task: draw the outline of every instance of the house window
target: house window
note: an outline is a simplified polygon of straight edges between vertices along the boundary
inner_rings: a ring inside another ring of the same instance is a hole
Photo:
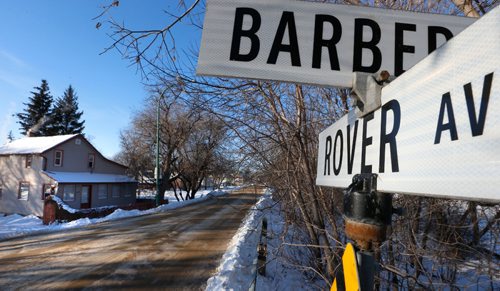
[[[29,193],[30,187],[30,183],[28,182],[20,182],[19,184],[18,199],[21,200],[28,200]]]
[[[63,163],[63,151],[61,150],[57,150],[55,151],[54,160],[54,166],[59,167],[61,167]]]
[[[94,169],[95,165],[95,154],[89,154],[88,157],[88,168],[93,169]]]
[[[98,187],[98,199],[107,199],[108,193],[108,185],[106,184],[99,184]]]
[[[81,139],[77,138],[76,140],[75,138],[75,144],[77,145],[81,145]]]
[[[32,164],[32,160],[33,156],[32,155],[28,155],[26,156],[25,167],[27,168],[31,168]]]
[[[120,186],[119,184],[116,184],[112,185],[112,197],[115,198],[119,198],[120,196]]]
[[[74,201],[75,199],[75,189],[76,189],[75,185],[64,185],[63,198],[64,201]]]
[[[42,157],[42,163],[43,163],[42,167],[45,172],[47,169],[47,159],[46,157]]]
[[[44,184],[43,187],[42,195],[41,199],[44,200],[46,196],[48,196],[56,193],[52,193],[52,185],[50,184]]]
[[[127,185],[121,185],[121,192],[124,193],[124,197],[131,197],[132,195],[131,190],[130,192],[130,187],[127,187]]]

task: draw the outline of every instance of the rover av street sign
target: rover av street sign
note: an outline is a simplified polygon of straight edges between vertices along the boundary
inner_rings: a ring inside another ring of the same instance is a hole
[[[394,81],[382,89],[382,108],[357,120],[353,112],[342,118],[320,134],[317,185],[347,187],[356,173],[378,173],[378,190],[382,192],[413,194],[496,202],[500,200],[500,10],[498,6]]]

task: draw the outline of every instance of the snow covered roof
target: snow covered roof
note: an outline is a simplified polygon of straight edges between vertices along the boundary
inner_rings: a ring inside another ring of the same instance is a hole
[[[69,135],[48,136],[42,137],[27,137],[15,140],[0,147],[0,155],[21,154],[37,154],[42,153],[78,135],[79,134],[73,134]]]
[[[106,174],[85,172],[56,172],[44,171],[45,174],[59,183],[132,183],[137,182],[132,178],[126,175]]]

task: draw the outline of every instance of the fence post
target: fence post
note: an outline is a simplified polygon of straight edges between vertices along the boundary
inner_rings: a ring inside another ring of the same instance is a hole
[[[254,275],[254,279],[249,287],[249,291],[254,291],[256,287],[256,283],[258,274],[265,276],[266,269],[267,247],[267,219],[264,217],[262,220],[260,237],[259,242],[257,248],[257,257],[254,259],[252,267],[252,272]]]
[[[265,276],[266,272],[266,268],[267,248],[267,219],[263,218],[259,245],[258,246],[258,273],[263,276]]]

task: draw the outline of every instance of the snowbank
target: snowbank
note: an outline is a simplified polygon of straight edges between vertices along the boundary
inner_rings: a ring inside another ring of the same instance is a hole
[[[215,275],[208,280],[206,290],[248,290],[255,277],[256,267],[253,262],[256,255],[257,246],[259,242],[259,238],[261,226],[260,224],[263,214],[264,205],[269,204],[270,199],[270,195],[265,195],[260,199],[247,215],[239,229],[230,242]]]
[[[60,197],[53,195],[51,195],[50,198],[51,199],[55,201],[58,205],[60,209],[61,208],[65,210],[70,213],[76,213],[78,210],[71,207],[68,204],[64,203]]]
[[[17,214],[11,214],[13,215],[3,216],[3,218],[0,214],[0,239],[4,239],[6,238],[28,234],[38,230],[43,225],[41,219],[33,215],[26,216],[22,216]]]
[[[280,204],[272,200],[272,194],[268,191],[256,204],[249,213],[229,244],[227,249],[214,276],[207,281],[206,290],[248,290],[255,283],[255,290],[308,290],[327,289],[326,283],[320,281],[312,282],[304,273],[288,263],[282,257],[283,253],[293,256],[299,261],[307,260],[304,255],[296,252],[284,243],[283,239],[289,238],[292,233],[290,226],[286,229],[284,219],[281,215]],[[257,248],[260,238],[262,220],[265,216],[268,222],[266,276],[256,275],[256,268]]]
[[[224,192],[228,192],[236,190],[242,187],[227,187],[222,189],[201,189],[196,192],[196,198],[200,198],[206,195],[223,191]],[[156,196],[156,190],[142,190],[138,195],[137,199],[150,199],[154,200]],[[168,190],[164,192],[164,200],[175,203],[179,202],[175,196],[174,191]],[[186,195],[186,191],[178,190],[176,192],[181,202],[183,201],[180,196],[185,197]]]

